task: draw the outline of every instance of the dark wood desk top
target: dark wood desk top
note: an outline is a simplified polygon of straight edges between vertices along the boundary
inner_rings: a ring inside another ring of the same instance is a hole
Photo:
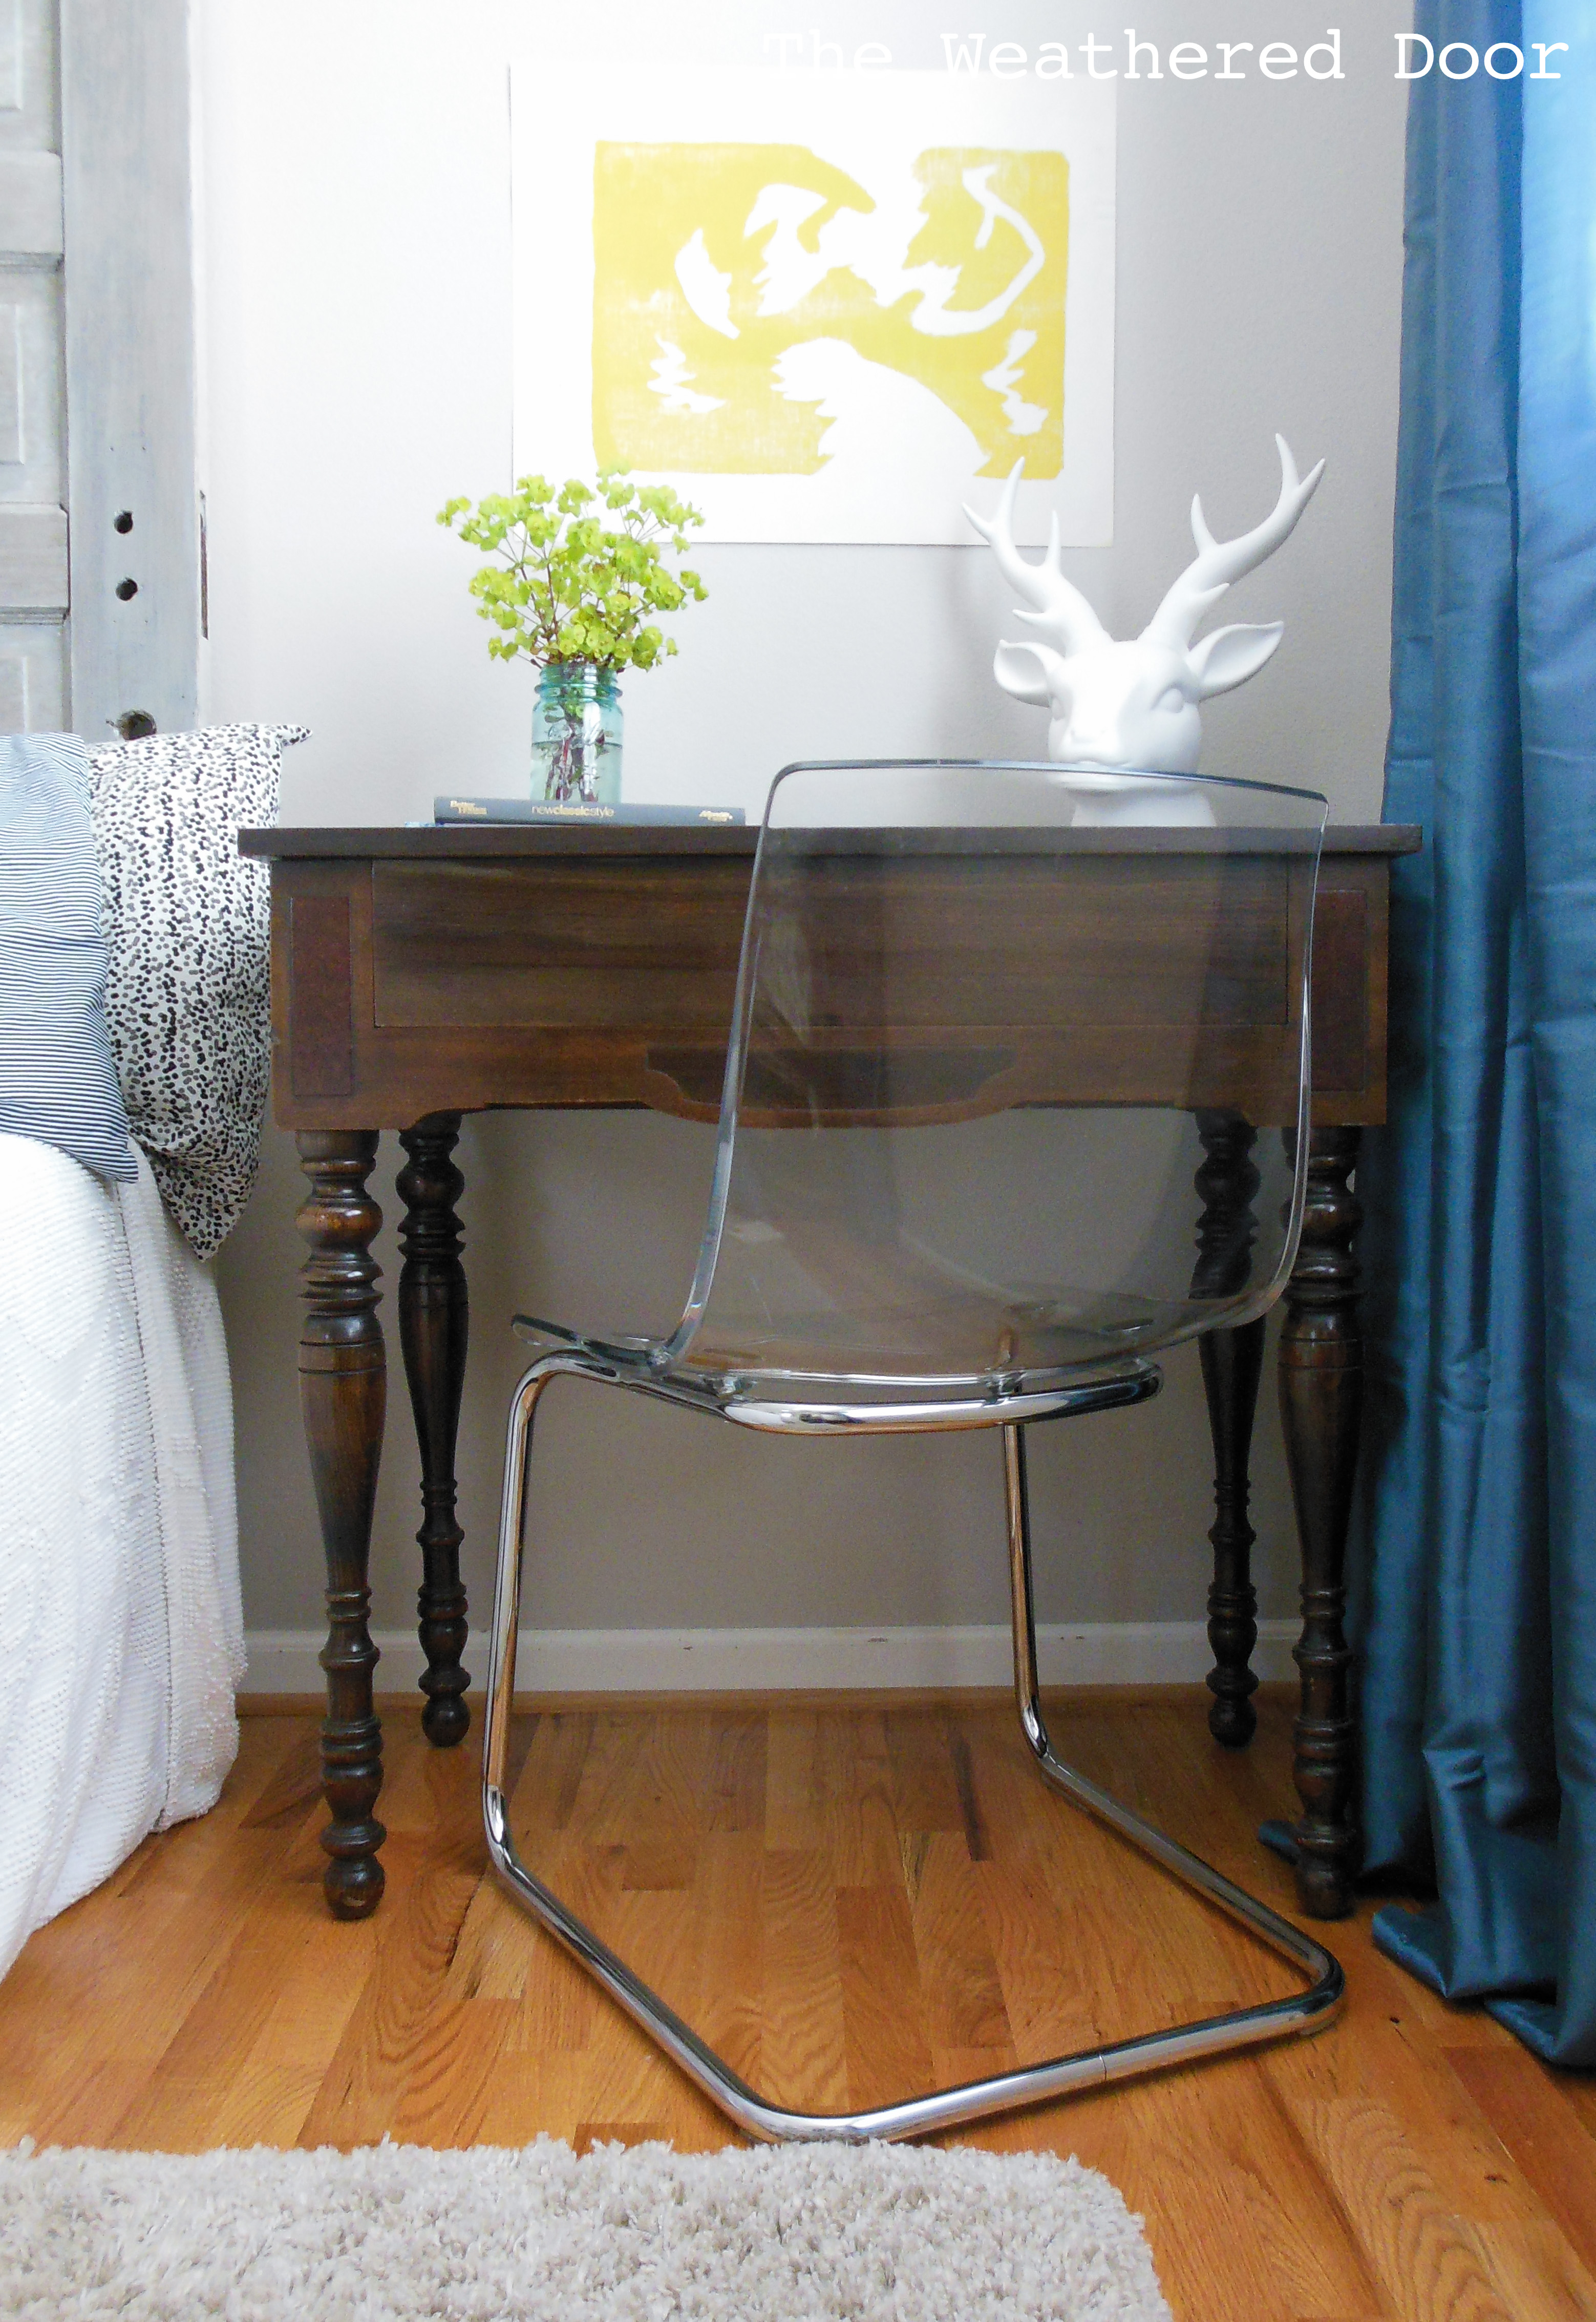
[[[687,827],[484,825],[461,824],[430,826],[277,827],[240,831],[240,852],[246,856],[271,860],[495,860],[525,856],[560,858],[577,855],[602,858],[645,856],[752,857],[758,841],[758,825],[717,828]],[[1396,855],[1417,852],[1423,839],[1417,825],[1331,825],[1324,834],[1325,855]],[[1084,852],[1149,854],[1190,851],[1200,834],[1184,830],[1093,829],[1070,831],[1070,844]]]

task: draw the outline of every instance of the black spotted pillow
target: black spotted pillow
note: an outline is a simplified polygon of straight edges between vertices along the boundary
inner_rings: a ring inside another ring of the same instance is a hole
[[[198,1257],[209,1257],[236,1223],[253,1184],[269,1080],[269,873],[266,864],[238,856],[238,830],[277,821],[283,747],[306,737],[303,727],[237,725],[150,737],[89,753],[92,813],[109,966],[105,1008],[128,1119],[173,1217]]]

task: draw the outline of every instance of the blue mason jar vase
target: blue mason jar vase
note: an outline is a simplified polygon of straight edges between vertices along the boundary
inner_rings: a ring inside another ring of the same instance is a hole
[[[550,663],[541,670],[533,721],[531,795],[534,802],[573,805],[619,802],[622,794],[623,720],[616,673],[607,666],[584,662]]]

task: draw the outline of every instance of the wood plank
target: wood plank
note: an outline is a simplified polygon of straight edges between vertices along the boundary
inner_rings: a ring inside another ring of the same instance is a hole
[[[767,1971],[764,1946],[765,1906],[764,1890],[765,1854],[762,1831],[755,1829],[708,1832],[699,1844],[692,1906],[698,1946],[698,1986],[689,2016],[695,2029],[731,2068],[752,2085],[759,2086],[764,2078],[763,2031]]]
[[[631,1760],[624,1833],[631,1848],[691,1847],[705,1828],[709,1749],[708,1721],[701,1712],[660,1715],[647,1722],[645,1746]]]
[[[1563,2083],[1520,2046],[1498,2043],[1442,2048],[1446,2061],[1476,2105],[1590,2274],[1596,2275],[1596,2142]],[[1588,2310],[1596,2315],[1596,2299]]]
[[[740,1715],[723,1713],[706,1723],[705,1734],[708,1752],[703,1828],[713,1833],[758,1832],[763,1829],[766,1812],[767,1723],[763,1712],[749,1712]]]
[[[935,2084],[913,1924],[902,1880],[879,1886],[838,1888],[836,1897],[848,2099],[853,2107],[876,2107],[925,2092]]]
[[[520,2002],[525,1991],[531,1960],[531,1931],[526,1919],[494,1878],[484,1876],[470,1899],[442,1985],[442,1997],[452,2004],[479,1997]]]
[[[270,1829],[299,1824],[321,1802],[323,1779],[319,1731],[306,1730],[296,1720],[290,1742],[259,1796],[242,1817],[241,1827]]]
[[[561,1832],[569,1828],[596,1732],[596,1719],[590,1709],[567,1713],[554,1712],[538,1716],[530,1735],[521,1774],[511,1794],[512,1820],[518,1834],[534,1831]]]
[[[525,1915],[506,1903],[517,1924],[524,1969],[519,2017],[508,2041],[508,2052],[525,2057],[545,2058],[561,2052],[585,2054],[598,2013],[608,2005],[587,1974],[555,1939]],[[602,1933],[609,1933],[619,1850],[589,1848],[568,1835],[545,1836],[534,1861],[527,1864],[576,1915]],[[515,1945],[515,1930],[506,1933],[506,1948]]]
[[[1031,2062],[1103,2042],[1103,1998],[1117,2021],[1112,1997],[1120,1947],[1117,1930],[1099,1930],[1080,1903],[1103,1876],[1103,1833],[1044,1787],[1010,1717],[999,1715],[960,1720],[960,1736],[969,1756],[969,1789],[988,1837],[988,1851],[978,1869],[982,1909],[1017,2058]]]
[[[1377,1953],[1361,1949],[1345,1962],[1348,1982],[1347,2018],[1356,2028],[1355,2039],[1282,2045],[1270,2053],[1267,2069],[1293,2114],[1304,2119],[1315,2104],[1376,2104],[1395,2111],[1418,2161],[1454,2214],[1473,2223],[1538,2222],[1546,2213],[1531,2183],[1407,2000],[1413,1984]]]
[[[765,1840],[767,1847],[780,1851],[821,1849],[828,1845],[828,1801],[820,1757],[824,1712],[807,1708],[790,1710],[780,1706],[772,1711],[768,1724],[765,1804]]]
[[[1510,2311],[1522,2322],[1588,2322],[1596,2313],[1596,2278],[1586,2269],[1558,2227],[1549,2223],[1539,2225],[1474,2226],[1473,2238]]]
[[[1596,2136],[1596,2078],[1587,2074],[1576,2074],[1560,2082],[1567,2100],[1581,2116],[1591,2134]]]
[[[342,1928],[326,1914],[321,1890],[320,1810],[316,1810],[300,1826],[287,1864],[291,1883],[285,1897],[294,1941],[278,1948],[265,2015],[252,2043],[240,2037],[232,2055],[218,2070],[214,2103],[199,2116],[197,2140],[210,2144],[245,2145],[259,2142],[287,2147],[296,2143],[324,2076],[328,2057],[334,2052],[374,1966],[378,1936],[375,1922],[360,1922],[361,1940],[352,1943],[336,1940]]]
[[[257,2061],[262,2034],[287,1979],[325,1915],[320,1897],[320,1851],[308,1815],[303,1818],[304,1838],[281,1862],[259,1909],[241,1919],[234,1936],[160,2057],[159,2069],[148,2080],[139,2098],[116,2123],[114,2141],[124,2149],[143,2149],[160,2140],[166,2150],[200,2152],[229,2140],[223,2116],[249,2117],[260,2108],[252,2089],[262,2066],[269,2078],[276,2066]],[[293,2128],[302,2120],[314,2089],[306,2093]]]
[[[482,2118],[481,2143],[518,2148],[544,2135],[574,2143],[583,2104],[586,2060],[582,2053],[560,2051],[542,2056],[527,2052],[512,2040],[504,2046]]]
[[[298,2139],[308,2147],[329,2143],[343,2148],[377,2141],[389,2129],[412,2072],[426,2050],[429,2024],[480,1875],[474,1860],[463,1856],[459,1844],[433,1843],[399,1833],[385,1851],[388,1882],[373,1962],[361,1994],[334,2051]]]
[[[899,1833],[964,1833],[965,1813],[950,1746],[951,1724],[944,1710],[888,1712],[885,1734],[891,1769],[893,1806]]]
[[[412,2060],[406,2082],[392,2113],[395,2141],[443,2149],[465,2147],[480,2141],[501,2060],[518,2011],[514,1999],[475,1997],[459,2003],[441,2005],[430,2015]]]
[[[1024,2065],[1098,2046],[1103,2039],[1095,1998],[1079,1952],[1066,1941],[1067,1920],[1057,1910],[1052,1893],[1033,1863],[983,1860],[977,1869],[981,1906],[1017,2060]]]
[[[1449,2208],[1421,2161],[1401,2119],[1388,2107],[1371,2098],[1336,2098],[1301,2107],[1298,2123],[1348,2215],[1392,2309],[1412,2322],[1518,2322],[1491,2279],[1479,2245],[1466,2226]]]
[[[696,1883],[676,1888],[629,1889],[623,1883],[614,1896],[606,1933],[619,1955],[627,1961],[683,2019],[691,2022],[698,2007],[702,1948],[696,1903]]]
[[[828,1858],[816,1849],[766,1848],[762,1898],[763,1981],[762,2034],[764,2093],[781,2104],[822,2112],[842,2111],[847,2105],[847,2054],[836,1902]]]
[[[653,1722],[601,1714],[595,1718],[571,1812],[571,1823],[589,1845],[623,1845],[633,1832],[634,1782],[640,1760],[649,1745]]]
[[[972,2068],[975,2076],[1008,2070],[1014,2061],[1014,2040],[990,1937],[980,1880],[966,1851],[962,1832],[905,1832],[901,1839],[904,1872],[927,2033],[934,2051],[980,2052],[987,2061]]]
[[[825,1785],[825,1824],[834,1878],[839,1888],[895,1885],[901,1881],[901,1860],[893,1789],[893,1768],[882,1710],[854,1706],[844,1715],[834,1709],[821,1725],[822,1776]]]

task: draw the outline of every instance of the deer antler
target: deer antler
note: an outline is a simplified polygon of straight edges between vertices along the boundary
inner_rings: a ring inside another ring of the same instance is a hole
[[[993,550],[999,569],[1013,589],[1036,610],[1019,613],[1019,617],[1047,632],[1065,653],[1072,653],[1108,635],[1090,604],[1062,574],[1060,566],[1060,538],[1057,515],[1053,516],[1048,549],[1041,565],[1032,564],[1019,554],[1013,537],[1013,517],[1016,496],[1024,464],[1023,457],[1013,468],[1003,489],[994,519],[989,524],[966,505],[963,513]]]
[[[1300,480],[1291,453],[1282,435],[1276,436],[1282,477],[1280,495],[1272,515],[1252,531],[1228,543],[1216,543],[1205,520],[1199,497],[1194,498],[1190,524],[1199,555],[1172,585],[1142,635],[1145,638],[1182,651],[1190,646],[1199,624],[1233,581],[1261,565],[1290,534],[1319,482],[1325,465],[1323,459]]]

